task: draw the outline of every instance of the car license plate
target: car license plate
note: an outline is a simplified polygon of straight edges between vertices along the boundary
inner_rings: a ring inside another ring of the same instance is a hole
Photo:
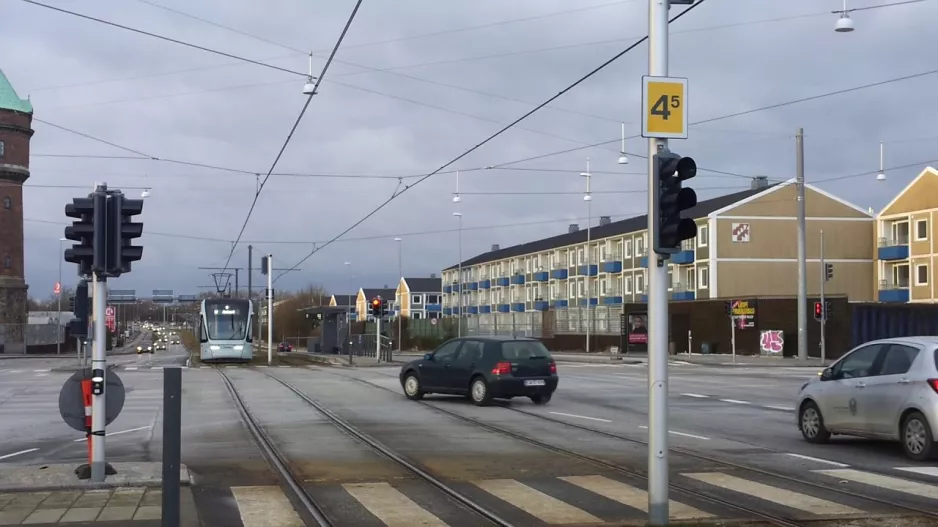
[[[524,383],[525,386],[543,386],[545,385],[545,381],[543,380],[526,380]]]

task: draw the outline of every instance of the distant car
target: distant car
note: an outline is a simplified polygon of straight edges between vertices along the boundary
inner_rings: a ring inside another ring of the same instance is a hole
[[[286,342],[281,342],[278,347],[278,351],[281,352],[292,352],[293,348],[291,344]]]
[[[146,346],[137,346],[137,354],[148,353],[153,353],[153,347],[152,345],[148,345]]]
[[[161,341],[156,343],[156,350],[166,350],[166,343]]]
[[[938,435],[938,337],[908,337],[886,339],[868,342],[852,350],[801,387],[797,401],[797,424],[805,440],[812,443],[827,443],[832,435],[838,434],[896,441],[900,442],[907,456],[913,460],[922,461],[938,457],[935,439]]]
[[[448,340],[433,352],[402,366],[399,376],[405,395],[412,400],[417,400],[430,393],[465,395],[478,406],[484,406],[499,398],[528,397],[536,404],[545,404],[549,402],[558,384],[556,364],[546,347],[538,340],[527,338],[497,337],[467,337]]]

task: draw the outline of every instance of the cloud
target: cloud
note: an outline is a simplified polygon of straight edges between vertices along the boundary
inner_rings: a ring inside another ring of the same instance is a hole
[[[88,189],[99,180],[135,193],[148,186],[153,192],[145,207],[145,258],[114,287],[194,293],[213,279],[201,266],[224,266],[253,199],[259,175],[266,175],[303,104],[303,77],[248,64],[18,2],[7,2],[0,24],[0,48],[9,50],[0,66],[23,96],[30,95],[39,118],[158,157],[244,169],[244,174],[146,160],[33,157],[30,185],[78,185]],[[595,1],[574,7],[562,1],[365,1],[336,59],[275,172],[402,175],[425,173],[437,168],[604,61],[646,32],[646,1]],[[670,74],[690,79],[690,120],[701,120],[934,68],[935,45],[929,31],[938,3],[932,2],[855,12],[857,32],[834,33],[836,1],[711,0],[672,26]],[[511,131],[456,163],[462,192],[574,192],[566,195],[466,195],[458,208],[463,213],[462,256],[564,232],[569,222],[586,223],[582,172],[589,156],[594,191],[640,191],[633,194],[595,194],[592,216],[643,213],[646,162],[634,156],[626,168],[617,164],[618,143],[513,165],[552,171],[467,170],[618,138],[622,120],[630,136],[638,132],[640,80],[647,67],[647,46],[640,47]],[[780,180],[794,176],[794,130],[804,127],[808,181],[878,169],[878,141],[886,141],[886,166],[938,157],[932,122],[938,103],[932,96],[938,76],[925,77],[692,127],[688,141],[673,141],[672,149],[695,157],[701,167]],[[280,47],[136,1],[74,2],[48,0],[52,5],[302,72],[308,69],[304,48],[318,52],[312,67],[317,73],[355,3],[351,1],[316,3],[282,0],[260,4],[243,0],[204,5],[171,0],[147,0],[288,46]],[[277,287],[291,289],[315,282],[342,293],[354,273],[354,287],[393,284],[398,272],[396,235],[402,234],[406,275],[428,275],[454,263],[460,253],[457,232],[416,233],[456,229],[455,174],[442,174],[408,190],[347,235],[280,279]],[[255,264],[261,253],[273,252],[277,267],[292,265],[416,179],[338,179],[271,176],[229,264],[247,267],[247,242],[254,246]],[[42,292],[58,278],[60,225],[26,222],[28,282]],[[862,206],[880,207],[920,171],[913,168],[891,171],[886,185],[869,176],[823,184],[823,188]],[[126,155],[132,154],[35,122],[34,154]],[[64,222],[63,204],[85,190],[32,187],[25,191],[27,219]],[[695,184],[704,197],[747,187],[747,178],[702,172]],[[645,154],[644,140],[630,139],[626,150]],[[229,242],[160,236],[154,233],[174,233]],[[73,282],[74,266],[65,265],[66,284]],[[367,71],[350,62],[389,72]]]

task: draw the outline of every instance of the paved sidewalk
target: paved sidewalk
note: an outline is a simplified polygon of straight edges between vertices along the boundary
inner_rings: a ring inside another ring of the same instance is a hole
[[[162,492],[159,488],[130,487],[114,489],[70,490],[36,492],[0,493],[0,526],[19,525],[105,525],[116,527],[127,526],[141,527],[159,524],[162,514]],[[200,525],[190,489],[182,488],[180,497],[182,514],[181,524],[188,527]]]

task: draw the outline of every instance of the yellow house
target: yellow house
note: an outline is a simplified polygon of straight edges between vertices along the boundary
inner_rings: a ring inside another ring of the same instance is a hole
[[[928,166],[881,210],[876,219],[876,286],[878,290],[878,299],[882,302],[919,302],[932,303],[936,301],[936,291],[933,271],[938,263],[938,241],[935,237],[934,223],[938,218],[938,170]]]
[[[395,293],[396,297],[396,304],[400,309],[401,316],[416,319],[436,318],[440,317],[442,310],[442,279],[432,275],[428,278],[401,278]]]

